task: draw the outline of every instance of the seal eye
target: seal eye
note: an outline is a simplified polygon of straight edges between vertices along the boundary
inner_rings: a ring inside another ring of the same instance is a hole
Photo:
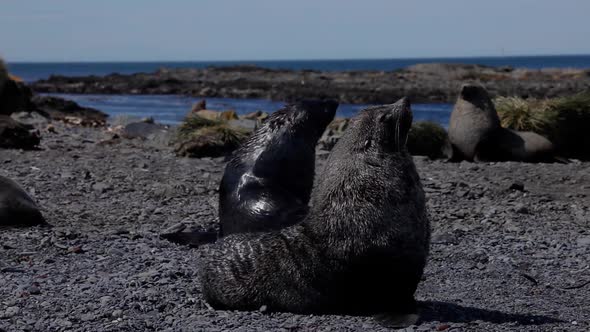
[[[367,139],[364,143],[364,148],[367,149],[371,147],[372,141],[371,139]]]

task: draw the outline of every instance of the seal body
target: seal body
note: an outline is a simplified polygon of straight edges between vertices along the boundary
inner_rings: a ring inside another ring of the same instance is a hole
[[[314,180],[315,158],[315,149],[318,140],[335,115],[338,103],[330,101],[301,101],[287,106],[273,113],[233,155],[226,167],[219,189],[219,206],[220,236],[234,233],[264,231],[282,228],[300,221],[306,213]]]
[[[503,128],[499,128],[479,143],[474,158],[475,161],[515,161],[538,162],[547,162],[555,160],[554,153],[554,146],[549,140],[542,136],[533,132],[522,132]]]
[[[351,313],[358,314],[411,311],[415,309],[413,296],[422,274],[429,249],[430,229],[425,207],[424,193],[414,164],[405,147],[408,132],[411,126],[412,117],[408,101],[403,99],[394,104],[374,107],[359,112],[334,148],[314,190],[311,207],[304,220],[294,225],[272,232],[232,234],[204,248],[200,274],[204,297],[215,309],[256,310],[265,304],[269,310],[303,313]]]
[[[36,204],[28,194],[15,182],[5,177],[0,176],[0,226],[29,226],[46,224],[44,219]]]
[[[452,159],[457,160],[480,161],[524,161],[528,162],[555,161],[554,146],[547,138],[532,132],[521,132],[501,127],[500,121],[493,103],[486,90],[481,85],[463,84],[458,98],[451,115],[448,133],[453,152]]]

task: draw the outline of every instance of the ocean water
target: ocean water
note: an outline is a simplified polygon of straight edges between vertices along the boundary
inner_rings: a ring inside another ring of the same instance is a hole
[[[198,98],[172,95],[102,95],[48,94],[72,100],[84,106],[102,110],[113,118],[119,116],[128,116],[140,118],[147,117],[153,117],[157,122],[167,124],[179,124],[190,110],[193,104],[199,100]],[[207,98],[207,108],[214,110],[234,110],[239,114],[245,114],[259,110],[268,112],[272,112],[282,107],[285,103],[281,102],[260,99]],[[448,104],[412,104],[415,121],[433,121],[447,127],[452,105]],[[351,117],[359,110],[369,105],[340,104],[337,111],[337,117]]]
[[[333,71],[340,70],[367,70],[390,71],[421,63],[457,63],[478,64],[490,66],[507,66],[532,69],[549,68],[590,68],[590,55],[570,55],[568,56],[533,56],[499,57],[445,58],[384,59],[320,60],[268,61],[219,61],[197,62],[130,62],[44,63],[8,63],[9,70],[14,74],[29,82],[47,78],[51,75],[78,76],[91,75],[107,75],[112,73],[131,74],[141,72],[152,72],[162,67],[175,68],[202,68],[210,66],[224,66],[250,64],[273,69],[308,69]],[[152,116],[156,121],[169,124],[178,124],[198,99],[180,96],[102,95],[61,95],[84,106],[96,108],[105,112],[112,116],[125,115],[144,117]],[[284,103],[265,100],[252,99],[208,98],[208,109],[219,110],[232,109],[242,114],[258,110],[271,112],[281,107]],[[413,108],[415,120],[428,120],[437,122],[447,127],[452,105],[446,104],[415,104]],[[366,105],[348,105],[344,104],[339,107],[337,116],[351,116]]]
[[[369,70],[388,71],[402,68],[419,63],[454,63],[477,64],[491,66],[507,66],[532,69],[549,68],[590,68],[590,55],[569,55],[565,56],[526,56],[492,57],[440,58],[385,59],[320,60],[249,61],[220,61],[180,62],[83,62],[61,63],[8,63],[9,70],[14,74],[29,82],[47,78],[51,75],[78,76],[91,75],[107,75],[113,73],[130,74],[140,72],[152,72],[162,67],[173,68],[202,68],[210,66],[222,66],[250,64],[273,69],[307,69],[333,71],[344,70]]]

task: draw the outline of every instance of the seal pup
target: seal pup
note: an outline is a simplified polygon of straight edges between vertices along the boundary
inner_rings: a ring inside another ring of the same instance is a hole
[[[219,235],[214,232],[180,233],[163,234],[163,237],[174,242],[193,246],[214,241],[218,238],[233,233],[267,231],[282,228],[300,221],[306,214],[314,181],[315,161],[315,150],[318,140],[334,117],[338,103],[330,100],[322,101],[307,100],[289,104],[271,114],[243,145],[237,149],[226,166],[219,188],[219,214],[220,226]]]
[[[464,84],[451,114],[448,134],[452,147],[452,160],[485,161],[524,161],[528,162],[551,161],[556,161],[554,145],[546,138],[533,132],[521,132],[501,127],[500,121],[493,103],[484,87],[474,84]]]
[[[15,182],[10,179],[0,175],[0,226],[23,226],[48,225],[43,217],[36,204],[30,196]]]
[[[414,163],[405,146],[412,119],[409,101],[404,98],[393,104],[367,108],[358,114],[333,149],[313,193],[309,213],[300,223],[272,232],[233,234],[203,248],[199,274],[204,297],[213,308],[232,310],[255,310],[265,306],[270,311],[282,311],[300,313],[324,313],[357,314],[390,313],[389,318],[410,316],[410,320],[402,319],[402,323],[410,324],[416,321],[414,293],[421,278],[429,250],[430,228],[425,206],[424,192]]]

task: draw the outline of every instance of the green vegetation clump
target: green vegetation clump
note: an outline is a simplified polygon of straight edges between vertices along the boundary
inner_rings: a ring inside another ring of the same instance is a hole
[[[248,136],[249,132],[246,130],[229,126],[226,121],[206,119],[197,115],[189,115],[178,129],[174,142],[177,155],[197,158],[204,157],[216,157],[225,155],[236,149]]]
[[[512,129],[522,131],[532,131],[548,138],[556,145],[560,154],[565,157],[590,160],[590,104],[590,90],[570,96],[543,100],[535,99],[525,99],[514,97],[504,97],[496,98],[494,102],[503,126]]]
[[[532,131],[541,134],[547,131],[551,125],[555,120],[555,112],[549,109],[549,105],[548,100],[528,99],[524,99],[517,97],[497,97],[494,101],[497,112],[503,127],[521,131]]]
[[[409,133],[407,143],[408,151],[413,155],[422,155],[427,156],[432,159],[441,158],[445,157],[447,153],[447,149],[449,148],[448,137],[446,130],[443,127],[436,123],[428,121],[420,121],[413,124]]]

